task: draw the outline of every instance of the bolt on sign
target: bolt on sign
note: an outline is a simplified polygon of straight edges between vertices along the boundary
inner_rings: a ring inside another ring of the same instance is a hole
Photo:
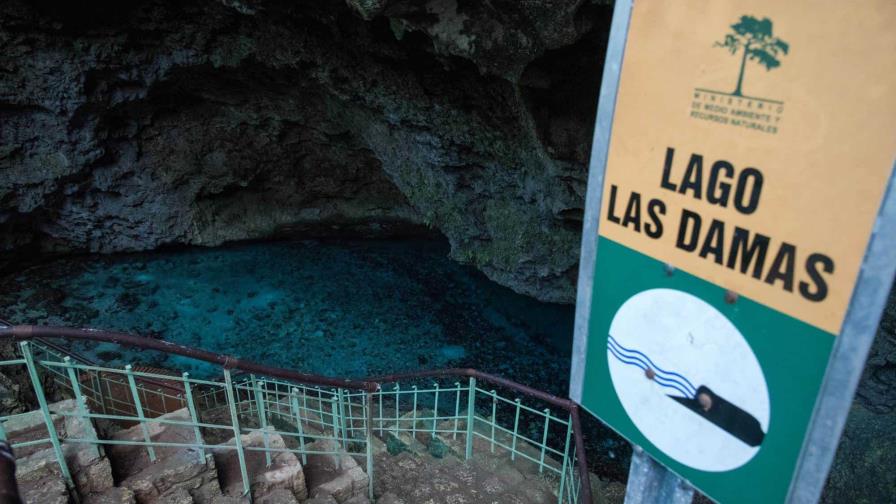
[[[800,464],[821,452],[823,481],[893,275],[894,251],[873,255],[869,244],[893,243],[894,215],[886,215],[896,144],[896,3],[886,0],[855,3],[795,0],[636,2],[617,2],[595,134],[586,213],[571,393],[584,407],[679,476],[719,502],[778,502],[795,499]],[[870,326],[851,348],[837,339],[854,337],[850,318]],[[827,427],[828,447],[814,446],[810,433]],[[864,274],[869,274],[864,299],[858,297]],[[862,270],[873,256],[879,259],[875,270]],[[840,396],[832,414],[826,399]]]

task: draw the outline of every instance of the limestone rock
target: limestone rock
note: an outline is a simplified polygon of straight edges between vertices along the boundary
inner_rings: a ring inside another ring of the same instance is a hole
[[[135,499],[134,494],[130,489],[122,487],[113,487],[103,492],[87,495],[82,501],[83,504],[135,504]]]
[[[273,502],[280,497],[269,497],[275,491],[284,490],[291,494],[294,499],[303,500],[307,495],[305,477],[302,466],[294,453],[289,452],[271,453],[271,467],[266,467],[266,458],[264,452],[246,449],[253,447],[257,448],[265,446],[265,436],[262,432],[254,431],[241,437],[252,495],[256,499],[266,496]],[[232,496],[242,495],[243,485],[238,456],[235,448],[227,449],[221,448],[214,450],[215,461],[222,487],[226,494]],[[287,448],[283,439],[279,434],[269,433],[267,437],[267,447],[274,450],[282,450]],[[232,438],[225,446],[235,447],[235,442]],[[277,492],[276,495],[283,496],[283,492]]]
[[[496,281],[544,300],[572,302],[583,207],[587,157],[600,73],[599,64],[611,8],[582,0],[535,1],[497,0],[489,2],[366,0],[299,3],[282,0],[225,0],[175,4],[159,1],[50,8],[48,3],[13,0],[0,13],[0,44],[5,78],[0,83],[0,246],[9,261],[31,252],[146,250],[173,243],[211,245],[284,233],[385,235],[430,225],[450,239],[453,258],[474,265]]]
[[[202,456],[197,448],[161,446],[154,447],[156,459],[153,463],[145,446],[109,445],[107,451],[120,486],[133,490],[138,503],[152,502],[163,497],[174,502],[183,501],[184,491],[198,504],[210,503],[216,497],[221,495],[214,461],[210,455]],[[156,442],[192,444],[196,442],[195,433],[191,427],[153,422],[147,422],[150,439]],[[120,441],[128,440],[142,442],[145,436],[140,425],[116,432],[112,439]],[[160,419],[189,422],[190,416],[185,408],[159,417]]]

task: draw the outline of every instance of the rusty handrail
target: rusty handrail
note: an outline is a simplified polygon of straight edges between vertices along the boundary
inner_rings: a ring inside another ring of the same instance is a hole
[[[337,379],[299,372],[287,369],[266,366],[246,361],[230,356],[193,348],[163,340],[136,336],[124,333],[91,329],[79,329],[63,327],[22,325],[7,327],[0,327],[0,339],[10,339],[14,341],[27,340],[38,338],[61,338],[70,340],[107,342],[127,346],[169,353],[220,365],[226,369],[239,369],[251,372],[315,385],[339,387],[375,392],[378,388],[378,384],[373,382]]]

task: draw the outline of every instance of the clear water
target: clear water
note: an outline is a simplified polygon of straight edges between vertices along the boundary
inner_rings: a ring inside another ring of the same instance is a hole
[[[491,282],[477,270],[449,261],[447,243],[436,240],[351,240],[248,243],[216,248],[192,248],[148,253],[70,257],[46,263],[0,279],[0,318],[19,324],[42,324],[102,328],[149,336],[266,364],[335,377],[364,377],[403,371],[449,367],[474,367],[563,397],[567,394],[574,319],[573,306],[542,303]],[[220,370],[201,362],[147,351],[137,352],[109,344],[73,348],[87,357],[118,366],[131,363],[188,371],[196,377],[220,378]],[[590,462],[603,476],[624,479],[628,450],[624,442],[586,414],[584,421]]]
[[[477,271],[448,260],[446,243],[438,241],[364,241],[329,242],[311,241],[242,244],[220,248],[192,248],[177,251],[71,258],[42,265],[5,279],[0,289],[1,317],[17,323],[78,325],[137,333],[276,366],[329,376],[360,377],[408,370],[463,366],[494,373],[558,394],[566,394],[573,327],[573,307],[541,303],[493,283]],[[136,354],[105,344],[79,350],[115,364],[135,363],[174,367],[207,376],[213,370],[196,361],[173,361],[164,355]]]

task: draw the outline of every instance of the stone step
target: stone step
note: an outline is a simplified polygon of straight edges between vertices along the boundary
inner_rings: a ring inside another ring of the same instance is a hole
[[[307,463],[304,468],[308,494],[313,499],[319,499],[326,503],[326,496],[332,497],[338,504],[361,504],[367,500],[368,488],[368,476],[354,458],[347,454],[333,439],[322,439],[306,445],[306,449],[311,452],[331,452],[327,454],[307,454]]]
[[[96,439],[96,430],[88,419],[63,415],[74,412],[78,409],[74,400],[67,400],[47,405],[61,445],[64,457],[79,495],[85,496],[106,491],[114,485],[109,461],[97,445],[70,441],[77,440]],[[16,449],[17,464],[16,477],[19,482],[21,494],[29,501],[40,502],[66,498],[69,494],[52,446],[48,443]],[[47,438],[48,434],[43,416],[38,410],[15,417],[4,423],[9,441],[13,444]]]
[[[248,477],[253,499],[259,501],[265,498],[272,502],[274,498],[285,499],[290,495],[296,500],[304,500],[307,496],[305,477],[302,466],[295,454],[288,452],[271,452],[271,465],[267,467],[265,453],[250,448],[264,448],[267,436],[267,448],[275,450],[285,450],[287,447],[282,437],[269,428],[266,436],[264,432],[255,431],[239,436],[243,447]],[[243,494],[243,484],[237,449],[215,448],[213,452],[220,484],[225,495],[237,497]],[[224,446],[235,447],[235,439],[231,438]]]
[[[103,492],[91,494],[81,500],[81,504],[135,504],[136,502],[134,492],[127,488],[121,487],[113,487]]]
[[[441,458],[406,451],[393,456],[386,453],[376,455],[374,472],[376,476],[374,492],[377,504],[413,504],[427,502],[437,503],[446,502],[486,502],[492,504],[549,504],[558,502],[551,482],[537,478],[528,478],[509,464],[491,464],[498,459],[482,459],[474,458],[465,462],[450,454]]]
[[[218,484],[217,473],[213,457],[208,453],[203,456],[200,449],[191,447],[154,446],[156,461],[151,460],[146,446],[120,445],[108,445],[107,450],[118,485],[132,490],[137,503],[174,502],[184,501],[187,494],[197,504],[211,503],[213,499],[222,495]],[[197,439],[193,427],[147,421],[146,425],[151,440],[156,443],[197,444]],[[144,432],[139,424],[112,434],[111,440],[144,442]],[[190,421],[189,411],[185,408],[163,415],[158,419],[186,422]]]

